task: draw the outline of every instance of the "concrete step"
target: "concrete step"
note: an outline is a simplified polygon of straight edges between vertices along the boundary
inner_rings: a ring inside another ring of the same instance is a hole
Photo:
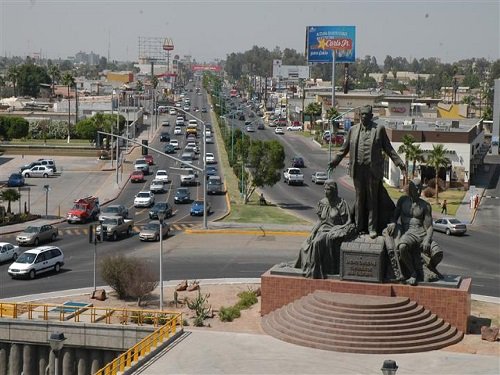
[[[457,329],[407,298],[401,298],[352,295],[322,291],[317,291],[264,316],[261,324],[266,333],[285,341],[314,348],[355,353],[411,353],[438,349],[459,342],[463,336]]]

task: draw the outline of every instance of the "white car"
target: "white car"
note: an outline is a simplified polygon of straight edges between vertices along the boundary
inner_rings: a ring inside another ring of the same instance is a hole
[[[134,207],[150,207],[154,205],[155,199],[154,194],[150,191],[142,191],[136,194],[134,201]]]
[[[174,129],[174,135],[182,135],[182,128],[180,126],[176,126]]]
[[[186,145],[186,147],[190,147],[194,149],[193,150],[195,154],[199,154],[200,150],[199,152],[199,147],[197,146],[195,142],[188,142]]]
[[[173,140],[170,140],[170,145],[174,146],[176,150],[180,149],[179,142],[179,141],[175,139],[171,139]]]
[[[275,130],[275,134],[285,135],[284,134],[284,132],[282,127],[276,127]]]
[[[167,189],[166,182],[161,180],[154,179],[151,183],[150,186],[150,191],[154,193],[164,193]]]
[[[328,177],[327,173],[319,171],[318,171],[314,173],[313,172],[311,179],[312,182],[316,184],[324,184]]]
[[[291,125],[286,127],[287,131],[301,131],[303,130],[301,125]]]
[[[169,178],[166,170],[158,170],[154,178],[156,180],[160,180],[165,182],[169,182]]]
[[[33,177],[41,177],[46,178],[53,175],[54,174],[53,169],[47,166],[39,165],[40,166],[35,166],[30,169],[25,170],[22,172],[22,176],[26,178]]]
[[[209,144],[213,144],[213,138],[211,136],[207,136],[206,139],[206,143]]]
[[[138,171],[142,171],[144,174],[145,175],[149,174],[149,165],[145,159],[136,159],[134,163],[134,170]]]
[[[206,153],[205,159],[207,164],[212,164],[216,163],[215,157],[213,153]]]
[[[16,261],[9,266],[8,273],[12,278],[19,277],[28,277],[33,280],[37,274],[53,270],[58,273],[64,264],[64,256],[60,248],[53,246],[42,246],[26,251],[18,257]]]
[[[177,113],[175,109],[173,108],[172,108],[169,110],[169,114],[172,115],[176,115]]]
[[[19,246],[11,244],[11,243],[4,242],[0,242],[0,262],[13,261],[15,261],[20,253]]]

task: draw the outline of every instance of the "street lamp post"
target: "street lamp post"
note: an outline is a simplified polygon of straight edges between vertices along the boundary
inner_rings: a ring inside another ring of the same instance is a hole
[[[48,216],[48,194],[50,190],[50,186],[47,184],[48,185],[44,185],[43,188],[45,191],[45,217],[47,220]]]
[[[119,138],[116,138],[116,182],[117,186],[119,182],[118,179],[118,164],[119,146]],[[117,129],[116,134],[118,135],[120,134],[119,127],[119,105],[120,101],[119,100],[119,95],[118,97],[117,115],[116,124]]]
[[[60,374],[59,367],[59,355],[64,345],[64,340],[65,342],[66,338],[62,332],[55,332],[51,334],[50,335],[48,339],[51,349],[53,352],[55,357],[54,370],[55,375],[59,375]]]
[[[160,280],[160,307],[159,305],[160,310],[163,310],[163,302],[164,298],[163,293],[163,224],[165,216],[165,214],[159,212],[158,215],[160,230],[159,229],[160,241],[160,270],[159,274]]]

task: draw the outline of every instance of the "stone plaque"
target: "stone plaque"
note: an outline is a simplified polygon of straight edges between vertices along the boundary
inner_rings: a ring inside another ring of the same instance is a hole
[[[385,266],[385,248],[383,238],[379,237],[372,239],[368,236],[361,236],[352,241],[344,242],[341,247],[340,260],[340,279],[347,280],[383,283]]]

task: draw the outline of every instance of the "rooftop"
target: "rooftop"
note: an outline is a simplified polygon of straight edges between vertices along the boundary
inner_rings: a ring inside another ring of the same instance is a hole
[[[392,117],[382,117],[376,120],[378,123],[383,125],[387,128],[398,130],[427,131],[446,132],[457,132],[464,133],[468,132],[479,123],[480,119],[445,119],[441,118],[437,119],[415,118],[414,123],[413,123],[413,118],[407,117]]]

